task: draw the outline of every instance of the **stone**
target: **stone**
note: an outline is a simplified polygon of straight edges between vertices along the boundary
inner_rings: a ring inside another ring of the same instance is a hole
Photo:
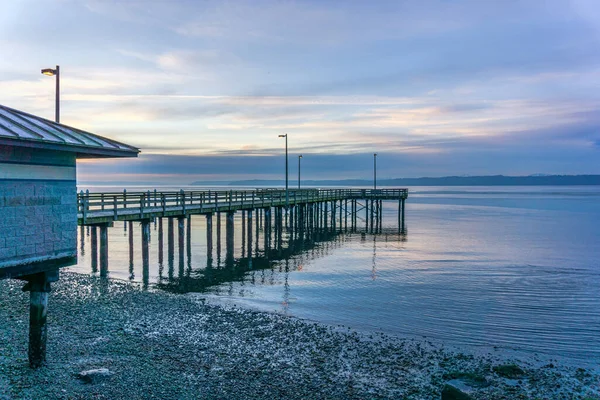
[[[470,395],[451,385],[446,384],[442,391],[441,399],[444,400],[474,400]]]
[[[110,371],[106,368],[101,368],[97,369],[94,369],[83,371],[77,374],[77,377],[85,383],[90,384],[96,384],[108,380],[114,373]]]
[[[498,365],[493,367],[494,372],[495,372],[500,376],[510,379],[517,379],[526,373],[518,366],[514,364],[506,364],[504,365]]]

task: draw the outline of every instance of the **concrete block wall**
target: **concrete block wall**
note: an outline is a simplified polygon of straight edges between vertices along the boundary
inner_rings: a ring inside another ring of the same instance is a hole
[[[77,214],[75,154],[33,149],[7,148],[3,146],[0,150],[0,269],[44,261],[76,256]]]

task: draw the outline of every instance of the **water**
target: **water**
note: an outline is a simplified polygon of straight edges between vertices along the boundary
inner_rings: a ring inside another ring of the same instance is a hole
[[[468,348],[491,347],[596,362],[600,360],[600,249],[597,242],[600,237],[600,187],[416,187],[411,189],[406,205],[407,234],[397,234],[397,206],[394,202],[384,203],[383,234],[345,233],[323,237],[315,243],[295,243],[292,250],[270,253],[268,261],[263,255],[263,242],[260,236],[258,258],[254,244],[252,266],[242,255],[247,250],[247,242],[242,248],[241,213],[236,213],[235,262],[227,262],[225,255],[225,226],[223,218],[221,255],[213,249],[213,262],[207,259],[205,220],[201,215],[192,217],[191,249],[185,251],[183,263],[179,263],[176,236],[174,260],[168,262],[165,219],[165,259],[162,266],[158,261],[157,232],[153,225],[149,276],[146,283],[165,290],[201,292],[213,298],[267,311],[284,313],[330,324],[343,324],[357,329],[384,332],[405,337],[428,337],[449,344]],[[109,268],[111,277],[142,282],[140,226],[135,224],[134,257],[130,264],[127,235],[121,222],[109,231]],[[84,236],[84,250],[74,271],[90,273],[89,238]]]

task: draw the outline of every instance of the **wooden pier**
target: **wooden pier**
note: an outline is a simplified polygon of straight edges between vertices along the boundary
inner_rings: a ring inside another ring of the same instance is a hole
[[[148,271],[149,257],[150,224],[158,219],[158,229],[159,251],[162,252],[164,237],[163,218],[167,218],[167,232],[168,254],[174,254],[174,241],[175,219],[178,232],[180,262],[183,258],[186,223],[188,242],[190,237],[192,215],[204,215],[206,219],[207,251],[210,260],[213,246],[213,216],[216,216],[217,254],[220,254],[221,214],[225,213],[226,249],[226,259],[233,263],[234,213],[241,212],[243,242],[251,243],[255,224],[257,241],[259,228],[263,231],[264,249],[280,248],[284,230],[288,235],[289,240],[297,240],[315,232],[335,232],[339,231],[379,233],[382,229],[382,219],[383,201],[394,202],[398,209],[398,232],[405,232],[404,212],[408,189],[301,189],[288,191],[276,189],[259,189],[244,191],[191,191],[165,192],[149,191],[141,192],[97,193],[82,192],[78,194],[78,223],[82,229],[87,225],[90,229],[92,270],[99,270],[101,277],[108,274],[108,228],[119,220],[130,226],[130,249],[133,243],[132,226],[133,221],[141,222],[142,254],[143,271]]]

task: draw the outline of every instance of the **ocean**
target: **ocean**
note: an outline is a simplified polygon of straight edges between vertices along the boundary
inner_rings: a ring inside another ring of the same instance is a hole
[[[406,232],[397,232],[397,202],[384,202],[382,234],[365,233],[359,218],[359,232],[322,235],[315,241],[286,243],[284,234],[283,252],[265,257],[260,236],[258,251],[253,243],[251,260],[247,256],[247,243],[242,241],[241,212],[235,215],[235,249],[233,262],[225,257],[225,223],[222,227],[221,254],[213,248],[212,259],[207,258],[205,217],[193,215],[190,244],[180,265],[176,237],[174,258],[169,259],[165,243],[163,263],[159,263],[156,224],[151,225],[150,266],[147,276],[142,273],[140,225],[134,224],[134,257],[130,257],[128,233],[121,221],[109,230],[109,269],[111,278],[140,282],[145,289],[197,294],[213,301],[284,314],[328,324],[346,326],[363,331],[375,331],[403,337],[426,338],[464,349],[493,349],[595,362],[600,361],[600,226],[600,186],[526,187],[411,187],[406,205]],[[69,270],[91,274],[89,235],[84,229],[78,264]],[[115,188],[89,187],[91,191],[111,190]]]

